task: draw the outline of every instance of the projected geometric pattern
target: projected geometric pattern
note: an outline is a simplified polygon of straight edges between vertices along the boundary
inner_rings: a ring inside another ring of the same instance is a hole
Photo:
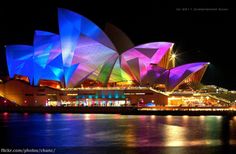
[[[181,84],[185,82],[199,82],[201,79],[207,67],[207,63],[196,63],[188,64],[172,68],[172,63],[171,58],[173,43],[165,42],[156,42],[143,44],[130,49],[119,55],[115,47],[105,33],[95,24],[86,18],[74,12],[64,9],[58,9],[59,35],[49,32],[36,30],[34,37],[34,41],[32,46],[24,45],[10,45],[6,47],[6,55],[9,74],[12,79],[16,75],[27,76],[31,84],[38,86],[40,80],[52,80],[61,82],[64,87],[75,87],[87,80],[90,80],[98,82],[105,86],[109,83],[131,81],[136,84],[143,85],[164,84],[167,90],[173,90]]]
[[[152,65],[156,65],[158,66],[162,61],[165,56],[165,55],[169,54],[170,50],[173,45],[173,43],[163,42],[156,42],[152,43],[149,43],[137,46],[125,52],[121,55],[121,67],[126,71],[131,73],[133,77],[133,79],[137,81],[138,83],[142,83],[144,78],[151,66]],[[168,65],[167,61],[165,65]]]
[[[64,9],[58,9],[58,13],[59,29],[61,41],[63,64],[66,70],[64,76],[65,74],[65,82],[67,86],[75,86],[89,76],[92,76],[92,78],[97,78],[98,73],[105,61],[112,57],[113,55],[117,54],[114,46],[110,40],[102,30],[96,25],[92,22],[86,18],[80,15],[68,10]],[[72,77],[70,75],[75,72]]]
[[[31,84],[33,84],[33,70],[34,70],[32,66],[33,66],[33,54],[34,54],[32,46],[24,45],[10,45],[6,47],[6,56],[8,67],[9,74],[10,78],[12,78],[16,75],[18,75],[27,76]]]
[[[204,62],[200,62],[198,63],[194,63],[182,65],[169,70],[169,76],[167,84],[167,89],[172,90],[174,89],[183,82],[189,80],[191,80],[191,82],[195,82],[200,81],[208,65],[208,63]]]
[[[35,31],[34,40],[34,54],[33,58],[34,60],[34,66],[33,64],[34,70],[34,85],[38,85],[40,79],[62,81],[63,77],[63,67],[61,50],[60,39],[59,35],[54,34],[49,32],[41,31]]]

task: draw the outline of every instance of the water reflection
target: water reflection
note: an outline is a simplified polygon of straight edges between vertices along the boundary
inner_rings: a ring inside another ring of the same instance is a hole
[[[151,119],[154,120],[156,119],[156,116],[155,115],[151,115]]]
[[[49,122],[53,120],[52,118],[52,114],[48,113],[43,114],[45,115],[45,120]]]
[[[186,128],[178,126],[172,125],[166,125],[164,131],[165,140],[164,141],[164,146],[175,146],[173,147],[180,146],[185,146],[186,138],[185,139],[186,133]]]
[[[229,118],[218,116],[159,116],[153,115],[149,116],[141,115],[143,116],[111,114],[72,114],[33,114],[25,113],[21,114],[11,113],[2,113],[0,119],[0,136],[5,141],[4,145],[19,146],[47,146],[51,146],[55,147],[60,146],[68,147],[89,146],[96,146],[100,147],[109,146],[144,147],[184,147],[207,146],[223,146],[236,145],[236,117]]]

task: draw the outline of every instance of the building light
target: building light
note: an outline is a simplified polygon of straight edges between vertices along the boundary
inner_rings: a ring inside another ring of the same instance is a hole
[[[176,58],[176,54],[172,54],[171,57],[172,59]]]
[[[56,96],[56,94],[47,94],[47,96]]]
[[[74,93],[71,93],[67,94],[67,96],[77,96],[79,94]]]
[[[145,95],[145,93],[136,93],[136,95]]]

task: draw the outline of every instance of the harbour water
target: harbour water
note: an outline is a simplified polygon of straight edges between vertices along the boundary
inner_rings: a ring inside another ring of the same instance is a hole
[[[56,153],[105,153],[109,151],[115,153],[202,153],[234,153],[236,144],[236,117],[231,118],[220,116],[170,116],[138,115],[103,114],[42,114],[36,113],[32,114],[26,113],[22,114],[18,113],[1,113],[0,120],[0,132],[1,148],[54,148]]]

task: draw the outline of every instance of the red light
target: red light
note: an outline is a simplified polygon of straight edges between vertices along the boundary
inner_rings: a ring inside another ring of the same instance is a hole
[[[26,112],[25,111],[24,116],[27,116],[29,114]]]
[[[8,112],[4,112],[3,115],[6,116],[8,115]]]
[[[4,100],[4,104],[5,103],[8,101]]]

